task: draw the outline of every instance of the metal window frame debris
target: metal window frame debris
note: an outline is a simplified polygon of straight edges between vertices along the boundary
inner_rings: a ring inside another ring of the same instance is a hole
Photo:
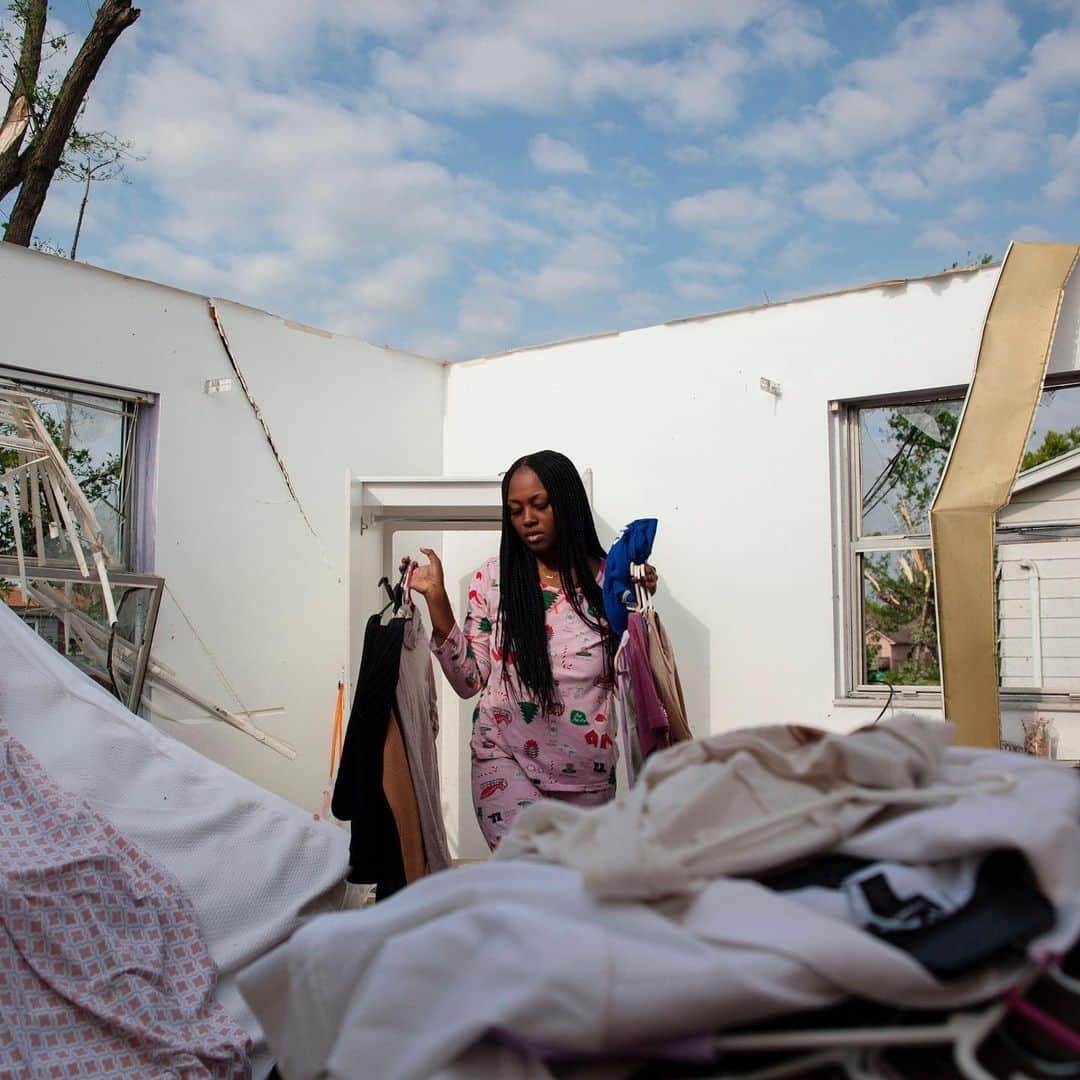
[[[257,728],[254,717],[283,713],[283,707],[234,711],[222,708],[184,685],[164,663],[150,653],[152,634],[141,644],[132,643],[118,632],[118,616],[107,566],[113,562],[94,510],[46,428],[34,404],[34,396],[8,380],[0,378],[0,425],[11,425],[14,435],[0,430],[0,449],[14,450],[18,456],[17,466],[0,475],[0,498],[5,497],[12,514],[15,543],[14,576],[24,595],[58,615],[83,649],[105,671],[120,670],[139,689],[124,703],[135,713],[141,705],[167,720],[173,719],[142,694],[146,685],[169,692],[287,758],[296,759],[296,749],[290,744]],[[30,582],[44,577],[91,581],[90,562],[94,566],[108,620],[105,627],[50,590],[41,590]],[[73,553],[78,568],[57,565],[46,558],[44,538],[46,525],[41,506],[43,497],[49,510],[48,530],[51,536],[64,538]],[[21,517],[31,515],[36,541],[36,564],[31,572],[22,542]],[[158,595],[164,587],[164,578],[119,574],[116,579],[139,579],[148,587],[159,583]],[[155,626],[160,596],[153,609]]]
[[[33,402],[33,395],[6,381],[0,384],[0,423],[14,427],[14,436],[0,431],[0,449],[14,450],[18,456],[18,465],[0,476],[11,510],[20,585],[27,585],[26,555],[19,526],[21,502],[31,514],[36,540],[38,566],[47,565],[41,504],[43,494],[54,525],[71,549],[82,577],[90,578],[90,570],[83,548],[87,550],[101,586],[109,625],[116,625],[117,616],[106,565],[112,562],[103,533],[95,513],[60,451],[49,434]]]
[[[134,642],[122,636],[115,627],[105,627],[71,602],[69,597],[57,595],[54,590],[42,587],[42,582],[74,584],[84,580],[76,567],[51,565],[42,567],[27,567],[27,586],[20,585],[25,596],[62,622],[64,635],[75,639],[86,656],[95,661],[93,666],[83,664],[68,656],[73,663],[99,678],[121,672],[129,683],[129,691],[122,700],[131,711],[136,712],[140,706],[150,658],[150,651],[165,584],[162,577],[114,571],[109,583],[118,589],[145,589],[149,597],[141,640]],[[0,557],[0,578],[16,578],[15,562],[8,557]],[[112,647],[112,664],[109,663],[110,642]]]

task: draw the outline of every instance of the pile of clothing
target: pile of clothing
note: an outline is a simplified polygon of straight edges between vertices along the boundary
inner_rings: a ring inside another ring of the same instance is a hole
[[[847,736],[787,725],[745,730],[684,743],[651,757],[635,787],[598,809],[542,801],[524,810],[491,863],[433,876],[373,910],[317,918],[241,975],[241,989],[269,1032],[285,1077],[354,1076],[356,1068],[394,1078],[563,1076],[568,1061],[591,1061],[604,1076],[631,1076],[646,1060],[666,1060],[658,1075],[676,1076],[676,1062],[717,1062],[718,1033],[856,1002],[868,1008],[945,1011],[1001,999],[1072,948],[1080,935],[1080,783],[1075,771],[1054,762],[1000,752],[950,747],[950,725],[903,714]]]

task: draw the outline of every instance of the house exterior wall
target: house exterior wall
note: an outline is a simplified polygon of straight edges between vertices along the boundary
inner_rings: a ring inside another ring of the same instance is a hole
[[[217,722],[193,726],[162,725],[171,733],[249,778],[310,809],[317,810],[325,784],[337,683],[345,674],[346,469],[359,474],[441,474],[445,368],[433,361],[292,325],[280,318],[225,302],[217,305],[227,334],[289,472],[311,528],[291,499],[253,411],[237,382],[202,297],[0,243],[0,314],[5,344],[0,364],[157,392],[156,503],[150,569],[168,583],[155,638],[155,653],[190,687],[228,708],[283,706],[286,712],[260,721],[265,730],[296,745],[299,757],[291,762]],[[206,379],[234,378],[232,392],[206,395]],[[184,704],[167,701],[168,710],[182,716],[194,715]]]
[[[1053,480],[1038,484],[1014,493],[1008,506],[998,514],[998,525],[1012,527],[1047,525],[1061,523],[1080,524],[1080,473],[1070,473]]]
[[[834,530],[830,485],[829,402],[965,384],[970,378],[998,269],[989,269],[873,288],[512,353],[456,366],[450,370],[444,460],[448,472],[496,472],[526,451],[552,446],[594,471],[595,507],[604,542],[635,516],[657,516],[660,524],[654,555],[660,574],[659,604],[679,655],[690,715],[698,730],[717,732],[744,725],[796,720],[842,731],[873,720],[878,708],[835,702]],[[1050,364],[1053,372],[1080,368],[1080,282],[1073,280],[1066,298]],[[780,398],[760,390],[762,377],[781,383]],[[1066,713],[1061,723],[1074,726],[1076,756],[1080,756],[1080,729]],[[801,648],[784,647],[797,626]]]
[[[1080,540],[1062,539],[1055,541],[1000,545],[998,549],[999,582],[998,589],[998,628],[1000,667],[1003,687],[1039,689],[1055,692],[1080,692]]]

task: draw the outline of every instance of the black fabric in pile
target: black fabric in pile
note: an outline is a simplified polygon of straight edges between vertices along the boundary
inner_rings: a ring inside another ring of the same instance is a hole
[[[942,912],[927,900],[918,909],[917,899],[893,897],[886,878],[865,877],[859,885],[874,912],[889,917],[902,906],[910,918],[921,910],[923,915],[911,928],[886,930],[872,925],[864,929],[913,957],[937,978],[948,979],[965,975],[1008,954],[1022,953],[1027,944],[1054,926],[1054,908],[1040,892],[1025,858],[1016,850],[1000,850],[987,854],[978,871],[974,892],[968,902],[953,912]],[[826,857],[760,878],[761,883],[780,893],[814,886],[839,890],[848,877],[873,865],[869,861],[843,856]]]

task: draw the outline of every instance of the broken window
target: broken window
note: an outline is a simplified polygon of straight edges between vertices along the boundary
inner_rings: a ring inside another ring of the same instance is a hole
[[[164,582],[161,578],[124,572],[111,573],[109,583],[117,620],[114,626],[108,625],[101,585],[96,578],[84,579],[77,568],[28,568],[25,581],[19,582],[17,560],[0,557],[0,599],[63,655],[136,712],[141,699]]]
[[[140,409],[153,399],[149,395],[0,368],[0,515],[0,599],[60,652],[85,668],[126,701],[137,700],[142,679],[141,658],[143,634],[152,630],[158,602],[156,580],[130,574],[135,559],[135,461]],[[51,439],[89,507],[89,517],[72,509],[50,481],[41,441]],[[102,580],[88,565],[90,547],[104,548],[111,583],[106,606]],[[26,426],[26,417],[37,415],[40,438]],[[110,630],[109,606],[118,618]],[[82,530],[92,520],[94,537]]]
[[[892,683],[909,699],[940,693],[940,676],[929,513],[959,422],[965,395],[962,387],[933,393],[835,405],[838,521],[842,543],[838,545],[838,680],[842,696],[868,695]],[[1044,389],[1012,499],[997,518],[999,668],[1002,691],[1020,696],[1080,693],[1080,383],[1057,380]]]
[[[95,513],[116,569],[130,569],[133,565],[135,516],[133,472],[139,403],[132,395],[113,396],[106,390],[94,394],[7,377],[0,370],[0,379],[31,395],[37,411]],[[36,533],[29,515],[22,515],[22,549],[36,561],[41,553],[49,565],[75,565],[75,556],[58,528],[43,536],[44,551],[39,553]],[[11,507],[6,503],[0,507],[0,558],[17,555]],[[18,464],[17,450],[0,448],[0,476]]]

